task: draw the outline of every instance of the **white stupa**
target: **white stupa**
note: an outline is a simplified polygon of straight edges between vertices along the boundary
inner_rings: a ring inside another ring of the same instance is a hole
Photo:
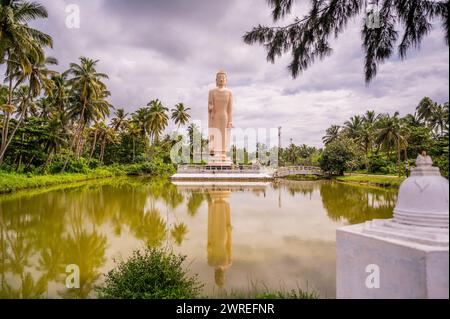
[[[442,177],[437,167],[433,167],[431,158],[424,153],[416,159],[416,168],[412,169],[411,176],[401,184],[393,219],[368,221],[366,223],[344,227],[337,230],[337,298],[449,298],[449,183],[447,179]],[[367,277],[377,275],[378,285],[367,285]],[[377,269],[378,274],[369,273],[371,269]]]

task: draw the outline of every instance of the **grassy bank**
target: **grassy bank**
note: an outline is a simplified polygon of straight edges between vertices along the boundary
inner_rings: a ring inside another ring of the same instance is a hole
[[[116,176],[135,175],[149,175],[168,176],[174,172],[173,166],[169,164],[165,164],[141,163],[143,164],[121,165],[108,166],[90,170],[80,173],[49,174],[47,175],[21,174],[5,172],[0,172],[0,193],[8,193],[20,190],[64,184],[104,178],[108,178]]]
[[[404,181],[405,177],[401,177],[388,175],[379,175],[381,176],[373,175],[353,175],[349,176],[344,176],[336,177],[336,180],[340,182],[344,182],[362,184],[371,186],[384,187],[399,187],[402,182]]]
[[[291,175],[287,176],[282,178],[282,179],[298,181],[314,181],[324,179],[322,176],[310,175]]]
[[[0,193],[10,193],[18,190],[49,186],[67,183],[77,182],[94,179],[105,178],[120,175],[113,171],[104,169],[97,169],[87,173],[72,173],[49,175],[32,175],[9,173],[0,173]]]

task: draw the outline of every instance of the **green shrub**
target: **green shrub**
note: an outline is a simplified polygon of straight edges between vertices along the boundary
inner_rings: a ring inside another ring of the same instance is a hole
[[[85,158],[73,159],[75,158],[70,158],[65,169],[65,172],[70,173],[81,173],[85,174],[89,171],[89,167],[88,162]],[[64,165],[65,160],[66,160],[65,156],[61,156],[56,159],[53,162],[49,167],[49,172],[53,174],[60,173]]]
[[[14,170],[12,166],[8,164],[4,163],[1,165],[0,166],[0,172],[13,172]]]
[[[373,155],[368,158],[368,169],[369,173],[381,173],[385,174],[387,173],[387,169],[388,161],[383,158],[382,157],[382,156],[378,154],[379,155]]]
[[[91,169],[95,169],[101,166],[102,165],[100,161],[98,159],[94,158],[92,158],[88,163],[89,168]]]
[[[120,262],[115,269],[108,272],[104,285],[101,287],[97,288],[99,298],[118,299],[180,299],[195,298],[199,296],[203,286],[198,280],[197,274],[189,278],[186,270],[182,266],[187,256],[175,254],[162,249],[148,248],[144,252],[134,251],[132,256],[126,261]]]
[[[335,140],[327,145],[322,154],[320,166],[322,170],[329,173],[333,175],[343,175],[345,170],[350,168],[355,169],[360,166],[359,161],[360,163],[359,155],[356,148],[355,144],[352,140],[343,137]]]
[[[159,158],[155,158],[151,161],[148,161],[143,163],[135,164],[130,165],[126,166],[126,173],[129,175],[144,175],[165,176],[173,174],[175,171],[174,165],[165,163]]]

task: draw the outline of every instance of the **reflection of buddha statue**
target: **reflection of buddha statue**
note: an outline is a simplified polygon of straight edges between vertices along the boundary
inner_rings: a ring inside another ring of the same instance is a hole
[[[233,126],[232,122],[233,102],[232,92],[226,87],[227,81],[227,76],[225,71],[218,71],[216,78],[216,88],[210,91],[209,90],[208,105],[209,152],[212,157],[210,160],[210,165],[231,165],[231,160],[225,155],[229,150],[229,131]]]
[[[225,278],[225,271],[232,264],[231,255],[231,240],[232,230],[230,216],[230,204],[226,201],[231,191],[223,190],[210,191],[211,201],[208,207],[208,236],[207,255],[208,263],[210,266],[215,268],[215,282],[220,287],[224,286]]]

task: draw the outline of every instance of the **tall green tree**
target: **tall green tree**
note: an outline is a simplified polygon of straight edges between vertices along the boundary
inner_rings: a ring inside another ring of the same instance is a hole
[[[429,121],[430,127],[432,127],[437,133],[438,131],[439,136],[444,136],[444,133],[446,129],[448,132],[449,120],[449,107],[447,102],[446,104],[442,105],[434,105],[433,110],[432,108],[432,113],[428,121]]]
[[[401,174],[400,168],[401,166],[401,155],[402,145],[406,145],[405,144],[406,137],[404,133],[405,131],[400,120],[398,112],[395,112],[393,116],[386,114],[380,118],[376,141],[379,145],[384,147],[387,151],[389,158],[391,153],[392,149],[396,149],[397,157],[397,166],[399,177]]]
[[[138,109],[132,114],[132,122],[135,126],[139,128],[141,134],[141,138],[146,141],[145,142],[147,145],[147,140],[146,135],[150,136],[151,128],[151,123],[150,108],[148,107],[142,107]]]
[[[19,68],[7,75],[7,79],[16,79],[16,86],[26,82],[28,83],[28,94],[22,104],[18,120],[9,137],[3,136],[2,137],[2,144],[0,148],[0,163],[2,162],[8,147],[13,139],[15,134],[21,125],[26,116],[29,104],[32,103],[33,99],[40,95],[43,90],[47,95],[51,95],[52,82],[49,77],[57,73],[48,69],[46,65],[54,65],[58,63],[56,59],[51,57],[44,58],[41,60],[36,60],[31,54],[27,60],[31,62],[29,71]],[[4,137],[7,139],[4,142],[3,138]]]
[[[97,115],[106,114],[110,106],[104,99],[109,94],[106,89],[106,85],[101,80],[109,78],[106,74],[97,72],[96,67],[98,60],[94,60],[84,57],[80,57],[80,64],[71,63],[69,70],[64,73],[64,76],[71,76],[67,82],[71,85],[73,100],[70,111],[71,117],[77,120],[77,127],[71,147],[71,149],[75,147],[75,156],[78,157],[81,151],[80,146],[82,133],[87,123],[92,119],[91,115]],[[70,157],[68,155],[61,171],[64,171]]]
[[[355,115],[350,118],[350,120],[346,121],[344,124],[344,131],[347,136],[352,139],[359,141],[361,140],[361,133],[363,129],[363,119],[360,115]]]
[[[9,124],[14,108],[12,105],[13,91],[13,78],[11,75],[20,70],[25,74],[31,73],[33,61],[44,61],[44,47],[52,47],[52,38],[48,35],[36,29],[30,27],[28,23],[36,19],[47,18],[48,14],[44,6],[37,3],[18,0],[0,0],[0,64],[6,63],[6,75],[8,78],[8,101],[1,107],[4,114],[1,136],[0,153],[0,165],[3,161],[4,157],[7,148],[11,141],[9,134]]]
[[[428,97],[424,97],[419,103],[417,107],[416,106],[416,111],[418,115],[418,118],[424,122],[426,124],[428,124],[429,120],[430,120],[433,113],[433,110],[436,104],[434,101],[433,101]]]
[[[181,125],[184,125],[188,123],[191,117],[188,112],[188,111],[192,109],[188,108],[190,107],[186,108],[183,103],[179,103],[174,106],[176,107],[171,110],[171,118],[177,126],[177,130]]]
[[[160,100],[156,99],[148,103],[147,106],[150,107],[150,132],[153,137],[155,142],[158,143],[160,136],[168,124],[168,118],[169,120],[168,113],[169,109],[162,104]]]
[[[326,134],[325,135],[322,139],[323,143],[326,145],[332,142],[338,138],[340,133],[340,126],[336,125],[332,125],[326,130]]]
[[[125,110],[122,108],[120,108],[116,110],[114,114],[116,116],[111,120],[111,124],[115,131],[118,131],[126,126],[128,113],[125,113]]]

